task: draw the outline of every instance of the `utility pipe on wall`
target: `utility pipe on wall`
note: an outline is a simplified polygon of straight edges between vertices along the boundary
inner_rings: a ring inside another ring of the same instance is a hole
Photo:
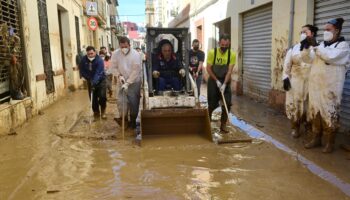
[[[292,46],[293,39],[294,25],[294,21],[295,5],[295,0],[291,0],[290,15],[289,33],[288,38],[288,48],[291,48]]]

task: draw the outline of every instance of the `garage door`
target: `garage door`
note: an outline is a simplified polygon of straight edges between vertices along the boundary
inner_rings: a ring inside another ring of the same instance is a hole
[[[243,90],[245,94],[256,99],[268,100],[268,96],[271,86],[271,60],[272,14],[272,5],[269,5],[244,13],[243,18]]]
[[[321,41],[323,40],[323,27],[326,22],[331,19],[339,17],[343,17],[345,21],[343,27],[342,34],[349,43],[350,39],[350,0],[315,0],[315,12],[314,21],[315,25],[319,27],[321,31],[320,32],[318,40]],[[343,96],[341,107],[340,120],[342,130],[350,130],[350,71],[348,71],[346,76],[346,80],[344,85]]]

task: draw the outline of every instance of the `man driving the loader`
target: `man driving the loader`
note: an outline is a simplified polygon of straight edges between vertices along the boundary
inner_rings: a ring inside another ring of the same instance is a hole
[[[181,78],[185,78],[185,71],[182,66],[180,60],[176,57],[172,43],[168,40],[165,39],[160,41],[158,48],[158,54],[153,62],[152,71],[153,78],[155,79],[155,88],[159,91],[170,90],[172,89],[177,91],[182,89],[182,84]]]

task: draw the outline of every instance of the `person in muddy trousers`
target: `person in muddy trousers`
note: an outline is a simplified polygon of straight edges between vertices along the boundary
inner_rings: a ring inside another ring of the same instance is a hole
[[[339,126],[339,112],[342,95],[343,86],[345,81],[346,67],[350,65],[350,52],[349,45],[341,35],[342,27],[344,20],[343,18],[337,18],[327,22],[324,28],[324,40],[318,47],[312,47],[308,49],[304,49],[301,55],[304,62],[311,63],[311,68],[309,80],[309,106],[307,115],[312,124],[312,140],[305,144],[305,148],[311,148],[321,146],[321,138],[323,135],[325,143],[322,151],[325,153],[333,152],[335,140],[337,130]]]
[[[236,55],[230,48],[230,35],[226,34],[221,34],[219,40],[219,48],[215,48],[209,51],[207,61],[207,69],[209,76],[207,88],[208,104],[209,114],[210,120],[214,110],[219,106],[219,101],[223,99],[221,94],[222,92],[226,101],[228,110],[230,110],[231,104],[231,92],[230,83],[232,71],[234,67],[236,59]],[[221,121],[220,130],[224,133],[228,133],[226,126],[227,120],[228,122],[228,117],[225,111],[225,107],[222,105]]]
[[[130,121],[129,126],[132,128],[136,128],[136,118],[138,114],[139,108],[140,95],[141,81],[141,57],[139,53],[135,50],[130,47],[130,40],[126,37],[120,37],[119,42],[120,48],[113,53],[111,61],[111,69],[113,73],[117,78],[119,82],[118,86],[117,101],[119,116],[114,119],[121,127],[122,121],[122,113],[125,113],[124,118],[128,120],[127,111],[130,110]]]
[[[286,55],[284,63],[282,81],[283,79],[283,87],[286,92],[286,113],[287,117],[291,120],[292,130],[291,134],[294,138],[298,138],[300,135],[300,127],[304,122],[306,133],[310,128],[310,126],[306,119],[306,115],[308,102],[308,82],[311,66],[311,64],[305,63],[301,60],[301,56],[300,54],[304,49],[308,49],[312,46],[317,46],[316,38],[318,28],[309,24],[302,27],[300,38],[300,42],[289,49]]]
[[[189,52],[189,68],[190,72],[196,83],[198,91],[198,97],[200,94],[200,89],[203,75],[202,74],[203,64],[205,57],[205,53],[199,49],[200,43],[198,39],[194,39],[192,43],[192,48]]]
[[[106,78],[104,68],[104,61],[97,55],[94,47],[88,46],[86,49],[87,55],[83,57],[80,64],[80,69],[81,75],[87,82],[89,95],[90,99],[92,93],[92,108],[94,115],[95,120],[100,119],[98,118],[106,119],[106,113],[105,115],[106,107]]]
[[[183,85],[181,79],[185,78],[185,71],[182,66],[181,61],[179,60],[174,52],[173,44],[168,40],[164,39],[159,42],[158,50],[159,52],[152,64],[152,74],[155,81],[155,87],[157,91],[172,90],[178,91],[182,89]]]

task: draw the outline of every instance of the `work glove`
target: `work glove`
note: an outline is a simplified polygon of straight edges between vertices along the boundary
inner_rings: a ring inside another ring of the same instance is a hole
[[[179,72],[179,74],[183,77],[185,77],[185,70],[184,69],[180,69]]]
[[[193,77],[194,78],[196,79],[198,76],[198,70],[196,73],[196,68],[194,67],[189,67],[189,71]]]
[[[97,86],[97,84],[91,83],[91,91],[95,91]]]
[[[203,74],[203,69],[204,68],[201,67],[197,68],[197,73],[196,71],[197,76],[198,78],[198,76]]]
[[[225,83],[221,85],[223,86],[220,87],[220,92],[223,93],[224,93],[224,92],[226,88],[226,84]]]
[[[198,78],[199,74],[199,72],[195,72],[197,73],[194,73],[194,77],[195,79]]]
[[[217,87],[220,89],[222,85],[222,83],[218,80],[216,80]]]
[[[289,91],[291,87],[291,84],[289,78],[287,78],[283,80],[283,87],[285,91]]]
[[[309,44],[307,38],[306,38],[299,43],[301,43],[300,47],[300,51],[302,51],[304,49],[308,49],[310,45]]]
[[[119,76],[119,83],[122,85],[126,83],[124,82],[126,82],[124,77],[123,76]]]
[[[316,46],[318,45],[316,39],[312,37],[308,37],[302,41],[301,42],[300,51],[302,51],[304,49],[309,49],[310,46]]]
[[[124,92],[127,92],[129,84],[130,83],[124,83],[121,88]]]
[[[158,71],[153,71],[152,75],[153,73],[153,78],[159,78],[160,74],[160,72]]]

